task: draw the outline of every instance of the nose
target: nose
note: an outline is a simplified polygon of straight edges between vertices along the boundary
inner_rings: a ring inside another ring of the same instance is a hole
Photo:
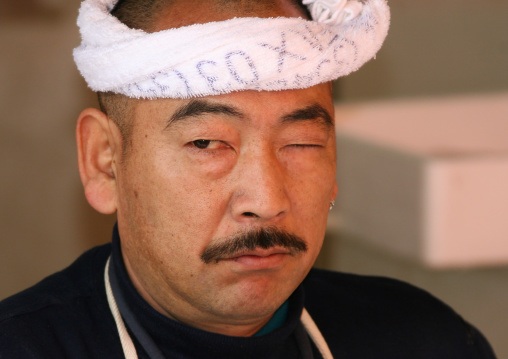
[[[288,179],[283,165],[278,159],[275,153],[265,149],[262,153],[247,155],[238,163],[237,170],[238,178],[236,190],[232,198],[231,209],[235,220],[245,223],[255,223],[276,222],[283,218],[289,210],[290,206],[290,200],[287,193],[288,187]]]

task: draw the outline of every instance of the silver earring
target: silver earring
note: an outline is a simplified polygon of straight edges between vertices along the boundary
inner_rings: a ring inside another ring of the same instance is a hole
[[[330,204],[329,208],[329,211],[331,211],[335,205],[335,201],[333,200],[331,202],[330,200],[329,206]]]

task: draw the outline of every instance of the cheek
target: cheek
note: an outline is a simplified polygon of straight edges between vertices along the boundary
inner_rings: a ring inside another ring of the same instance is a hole
[[[319,249],[325,234],[330,202],[334,196],[334,191],[336,182],[335,177],[335,158],[332,153],[326,153],[315,157],[304,159],[300,157],[289,162],[288,163],[287,171],[289,179],[289,185],[288,192],[291,193],[292,210],[297,221],[296,225],[298,226],[300,231],[305,234],[305,239],[314,242],[313,249]]]
[[[212,237],[219,222],[227,209],[227,188],[225,180],[210,180],[210,176],[192,163],[173,159],[170,155],[156,157],[152,156],[143,156],[142,160],[131,166],[136,170],[130,174],[131,182],[126,186],[128,193],[125,197],[130,197],[128,205],[130,223],[139,227],[150,228],[154,239],[162,243],[161,247],[167,247],[179,251],[185,247],[187,251],[200,252],[207,244],[206,239]],[[167,238],[171,238],[171,243],[163,243]],[[151,161],[146,160],[151,157]]]
[[[329,202],[332,198],[335,185],[336,168],[335,157],[332,152],[324,151],[315,151],[315,153],[310,152],[304,154],[292,153],[287,155],[283,163],[291,183],[296,193],[303,197],[301,200],[310,203],[314,202],[317,203],[324,201]]]

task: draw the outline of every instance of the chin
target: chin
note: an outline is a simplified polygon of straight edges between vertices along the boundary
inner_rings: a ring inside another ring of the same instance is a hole
[[[237,289],[235,294],[231,296],[232,299],[236,298],[235,303],[231,303],[230,308],[234,308],[239,313],[243,313],[249,316],[259,316],[270,315],[281,306],[294,291],[303,280],[300,276],[295,273],[294,275],[275,276],[270,278],[260,278],[256,280],[242,283]]]
[[[266,297],[261,300],[253,300],[243,301],[239,303],[233,303],[224,314],[225,317],[234,318],[238,321],[256,321],[262,318],[270,317],[285,301],[286,297]]]

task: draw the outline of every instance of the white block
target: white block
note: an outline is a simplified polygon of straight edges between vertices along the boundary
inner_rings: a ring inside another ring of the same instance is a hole
[[[472,96],[457,98],[352,104],[337,106],[336,112],[338,135],[338,180],[339,184],[338,211],[342,228],[362,240],[436,268],[449,267],[468,267],[482,265],[508,264],[508,93],[485,96]]]

